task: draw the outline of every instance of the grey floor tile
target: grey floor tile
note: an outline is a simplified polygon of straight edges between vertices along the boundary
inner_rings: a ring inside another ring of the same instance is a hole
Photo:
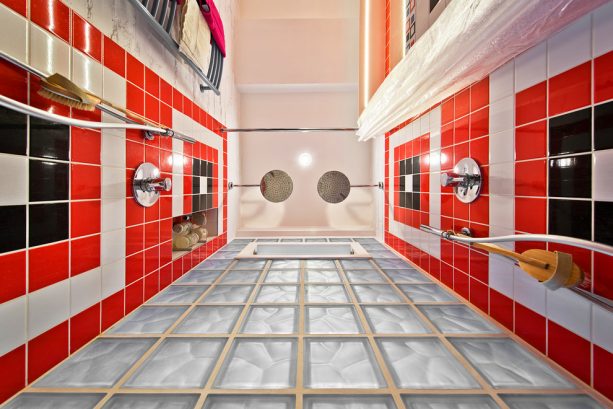
[[[164,332],[187,310],[187,306],[143,306],[138,309],[122,320],[108,331],[109,333],[116,334],[160,334]]]
[[[533,388],[548,389],[564,389],[569,388],[573,386],[557,372],[543,361],[539,359],[515,342],[509,339],[452,338],[451,341],[454,345],[487,380],[494,388],[516,388],[529,389]]]
[[[94,408],[99,401],[105,396],[105,394],[83,393],[22,393],[6,404],[5,409],[87,409]]]
[[[291,270],[284,269],[286,270],[269,270],[265,278],[264,283],[298,283],[300,278],[299,270]]]
[[[251,307],[241,330],[242,333],[261,334],[288,334],[297,332],[298,320],[298,307],[284,307],[262,306],[260,307]]]
[[[262,270],[266,264],[266,260],[238,260],[234,266],[233,265],[232,270],[242,269],[243,270]]]
[[[369,260],[365,259],[346,259],[340,261],[341,265],[345,270],[352,269],[373,269],[373,265]]]
[[[360,395],[346,396],[335,395],[331,396],[306,396],[304,399],[304,408],[307,409],[395,409],[397,408],[391,397],[385,396],[372,396]]]
[[[381,334],[417,334],[430,332],[414,311],[408,306],[364,306],[363,309],[369,324],[373,332]]]
[[[283,243],[299,243],[303,242],[303,239],[301,238],[283,238],[279,241]]]
[[[219,251],[209,257],[210,260],[225,259],[234,259],[239,252],[237,251]]]
[[[490,396],[482,395],[406,395],[402,397],[405,404],[409,409],[499,409],[499,407]]]
[[[270,269],[296,269],[300,268],[300,260],[296,259],[288,260],[290,259],[284,260],[286,259],[280,259],[278,260],[273,260]]]
[[[196,394],[116,394],[105,405],[102,409],[190,409],[194,408],[200,396]]]
[[[185,284],[212,284],[221,274],[224,270],[192,270],[176,281],[176,283]]]
[[[345,270],[345,273],[349,282],[354,283],[386,283],[388,282],[384,276],[376,270],[372,269],[364,269],[360,270]]]
[[[385,387],[385,382],[376,363],[368,341],[364,339],[318,339],[310,338],[305,340],[305,388],[348,388],[369,389]]]
[[[256,283],[259,277],[261,272],[258,270],[233,270],[225,274],[219,282],[224,284],[237,283]]]
[[[305,242],[310,243],[314,243],[327,242],[327,239],[325,238],[307,238],[306,237]]]
[[[297,347],[296,339],[248,339],[242,338],[235,341],[215,381],[215,388],[234,389],[281,389],[294,387],[295,383]]]
[[[248,299],[254,287],[253,285],[218,285],[207,294],[202,301],[202,303],[245,303]]]
[[[325,270],[307,269],[305,278],[306,282],[334,283],[340,283],[341,279],[337,271],[338,270]]]
[[[298,291],[299,287],[294,285],[261,285],[255,301],[257,303],[294,303],[298,302]]]
[[[401,388],[416,389],[464,389],[479,388],[479,385],[456,358],[437,339],[429,338],[407,338],[403,339],[381,338],[377,340],[380,346],[386,362],[391,371],[397,386]]]
[[[99,338],[66,360],[58,367],[35,383],[36,387],[95,387],[108,388],[114,385],[127,371],[155,342],[157,338],[143,338],[133,339],[129,338],[119,339],[109,339]]]
[[[399,258],[377,258],[373,260],[380,268],[385,269],[404,269],[411,268],[411,265],[405,261]]]
[[[165,340],[125,383],[123,387],[132,388],[200,388],[204,386],[216,361],[225,343],[225,339],[197,338],[170,338]]]
[[[604,409],[606,408],[587,395],[500,395],[504,402],[508,405],[510,409]]]
[[[234,260],[221,259],[215,260],[207,259],[197,266],[194,270],[225,270]]]
[[[231,332],[243,308],[242,306],[196,306],[190,313],[175,329],[173,333],[196,334],[223,334]]]
[[[456,298],[436,284],[417,284],[413,285],[399,285],[400,290],[404,292],[413,302],[458,302]]]
[[[396,291],[391,285],[382,285],[373,284],[369,285],[352,285],[352,288],[360,303],[398,303],[404,301],[402,297]]]
[[[346,303],[350,301],[343,285],[305,285],[306,297],[306,302],[313,303]]]
[[[305,262],[307,268],[318,269],[336,269],[336,265],[334,261],[335,260],[315,259],[306,259]]]
[[[329,243],[330,242],[343,243],[348,242],[352,242],[353,240],[352,238],[338,237],[334,238],[328,238]]]
[[[306,306],[305,327],[305,332],[313,334],[354,334],[361,333],[362,329],[355,311],[353,307],[347,306]]]
[[[209,395],[207,398],[203,409],[295,409],[295,398],[292,396],[272,396],[268,395],[264,396],[242,395]]]
[[[151,299],[147,304],[190,304],[197,300],[210,286],[190,286],[184,285],[178,286],[174,285],[167,288]]]
[[[394,283],[414,283],[431,282],[432,280],[425,275],[418,271],[414,269],[385,269],[384,271],[390,278]]]
[[[371,256],[375,259],[397,259],[398,257],[397,255],[392,252],[388,250],[382,249],[374,249],[368,251]]]
[[[279,239],[273,238],[260,238],[256,240],[259,243],[275,243],[279,242]]]
[[[428,317],[441,332],[446,333],[462,333],[466,334],[483,333],[501,333],[497,327],[481,317],[465,305],[420,305],[419,307],[424,314]]]

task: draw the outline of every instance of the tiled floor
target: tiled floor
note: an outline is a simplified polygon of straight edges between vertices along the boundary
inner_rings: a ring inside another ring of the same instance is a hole
[[[530,351],[497,326],[372,239],[357,239],[376,258],[372,260],[316,260],[236,261],[232,259],[250,240],[236,240],[173,284],[46,375],[9,403],[7,408],[125,408],[288,409],[293,408],[326,409],[472,409],[506,408],[529,409],[593,409],[602,407],[567,376]]]

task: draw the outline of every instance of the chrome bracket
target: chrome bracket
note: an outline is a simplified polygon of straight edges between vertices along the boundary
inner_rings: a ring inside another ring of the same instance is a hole
[[[135,199],[138,204],[144,207],[151,207],[158,201],[161,191],[170,191],[172,186],[172,182],[170,178],[161,178],[159,169],[154,165],[150,163],[142,163],[136,170],[133,180],[133,194]]]
[[[477,162],[471,158],[463,158],[455,165],[452,173],[441,173],[441,185],[445,187],[449,186],[453,186],[456,197],[463,203],[470,203],[474,201],[479,197],[482,185],[482,176],[480,168]]]

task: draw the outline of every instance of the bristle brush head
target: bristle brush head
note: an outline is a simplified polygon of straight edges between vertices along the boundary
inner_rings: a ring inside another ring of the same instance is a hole
[[[88,104],[66,96],[50,90],[42,86],[38,91],[39,95],[45,98],[59,103],[66,106],[81,110],[88,111],[94,111],[96,107],[95,105]]]

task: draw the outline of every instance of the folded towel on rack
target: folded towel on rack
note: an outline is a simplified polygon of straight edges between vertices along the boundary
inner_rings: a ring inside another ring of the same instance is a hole
[[[226,56],[225,39],[223,24],[222,20],[213,0],[198,0],[202,14],[204,17],[208,25],[212,35],[212,37],[224,57]]]
[[[211,31],[200,10],[200,4],[198,0],[182,0],[180,4],[180,11],[178,11],[179,22],[172,34],[173,38],[179,45],[179,50],[199,66],[204,73],[208,71],[211,55]]]

